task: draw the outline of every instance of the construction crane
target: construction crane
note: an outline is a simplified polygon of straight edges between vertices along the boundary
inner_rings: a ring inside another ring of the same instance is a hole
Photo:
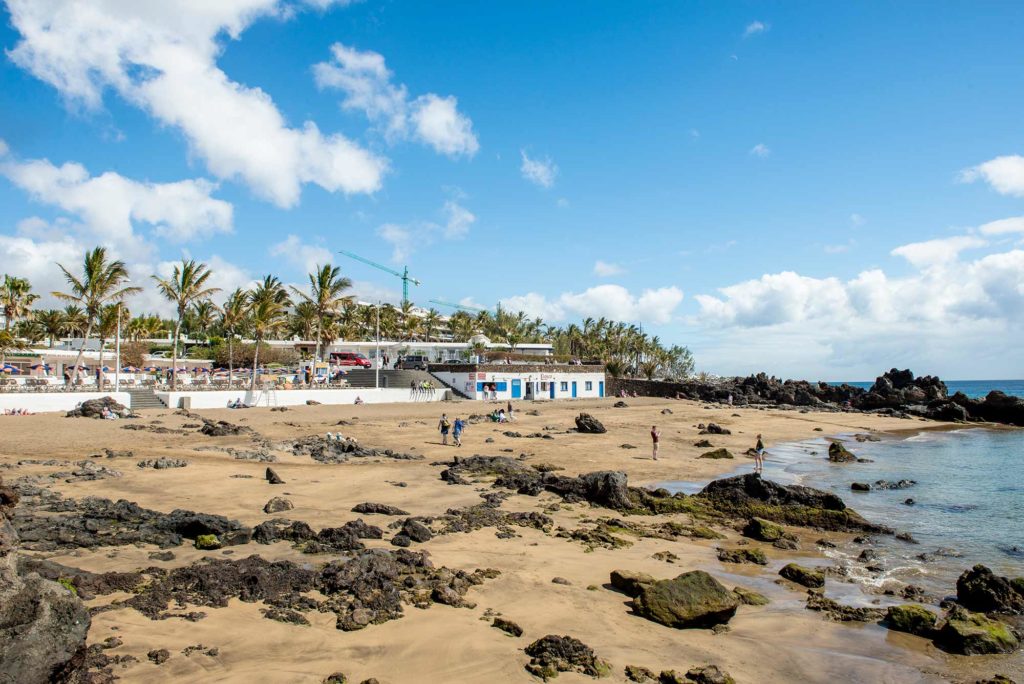
[[[432,299],[430,303],[452,308],[464,311],[476,313],[481,313],[487,311],[486,309],[452,303],[440,300]]]
[[[403,306],[409,301],[409,283],[419,286],[422,282],[409,275],[407,266],[403,268],[403,272],[399,272],[395,270],[350,252],[343,250],[339,250],[339,253],[400,278],[403,283]]]

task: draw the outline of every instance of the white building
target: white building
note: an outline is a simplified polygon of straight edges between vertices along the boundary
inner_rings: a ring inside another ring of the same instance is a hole
[[[599,398],[605,396],[605,375],[603,366],[589,366],[515,363],[511,364],[432,364],[429,372],[458,391],[473,399],[484,399],[495,398],[504,400],[515,399],[529,400],[579,398]]]

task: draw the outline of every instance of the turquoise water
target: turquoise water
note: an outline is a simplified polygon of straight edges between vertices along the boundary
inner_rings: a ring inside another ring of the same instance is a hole
[[[851,580],[877,588],[913,583],[940,597],[954,592],[957,576],[975,563],[984,563],[1000,574],[1024,577],[1024,430],[969,429],[951,432],[925,432],[907,439],[885,439],[879,442],[856,442],[850,434],[845,445],[859,457],[873,460],[869,463],[832,464],[826,458],[828,441],[824,438],[769,447],[763,477],[787,484],[802,484],[836,493],[849,505],[870,520],[911,534],[918,544],[878,535],[865,544],[850,544],[826,552],[836,564],[847,567]],[[915,480],[917,484],[907,489],[852,492],[851,482],[897,481],[902,479]],[[869,572],[858,556],[867,548],[876,551],[883,572]],[[705,485],[701,483],[670,483],[671,489],[692,492]],[[740,467],[739,472],[749,471],[753,465]],[[903,503],[913,497],[914,506]]]
[[[832,464],[825,458],[828,442],[822,439],[770,448],[764,476],[782,482],[803,484],[834,492],[866,518],[912,535],[917,545],[881,535],[867,545],[852,545],[829,553],[850,569],[853,577],[865,583],[880,586],[891,580],[918,584],[939,595],[952,593],[959,573],[978,562],[988,565],[998,574],[1024,576],[1024,432],[972,429],[952,432],[926,432],[907,439],[876,442],[847,442],[847,447],[860,457],[873,460],[869,463]],[[852,492],[851,482],[897,481],[903,479],[914,480],[917,484],[907,489]],[[884,573],[867,573],[855,559],[866,547],[877,551]],[[914,505],[903,503],[913,497]]]
[[[950,394],[954,394],[959,391],[972,398],[981,398],[993,390],[999,390],[1011,396],[1024,397],[1024,380],[984,380],[980,381],[967,380],[963,381],[945,381]],[[853,386],[868,389],[873,385],[873,381],[857,381],[845,383]],[[837,382],[832,384],[838,385],[843,383]]]

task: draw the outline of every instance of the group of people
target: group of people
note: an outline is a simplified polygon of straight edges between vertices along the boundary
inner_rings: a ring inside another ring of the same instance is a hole
[[[456,417],[454,421],[450,420],[446,413],[442,413],[438,426],[441,435],[442,445],[447,446],[449,433],[453,435],[453,442],[455,446],[460,447],[462,446],[461,438],[467,424],[461,417]]]
[[[19,408],[15,408],[13,409],[4,409],[3,415],[8,416],[19,416],[34,415],[33,413],[25,409]]]

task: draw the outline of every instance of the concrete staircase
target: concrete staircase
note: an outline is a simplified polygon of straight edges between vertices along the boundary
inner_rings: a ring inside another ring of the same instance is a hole
[[[432,375],[424,371],[402,370],[389,370],[380,370],[380,387],[403,389],[409,389],[412,382],[418,385],[423,382],[432,382],[435,387],[443,387],[442,383]],[[345,376],[349,386],[355,388],[373,388],[375,384],[375,369],[350,369]]]
[[[141,409],[152,409],[150,408],[163,409],[168,407],[158,398],[152,389],[146,388],[126,388],[125,390],[130,396],[130,408],[134,410]]]

